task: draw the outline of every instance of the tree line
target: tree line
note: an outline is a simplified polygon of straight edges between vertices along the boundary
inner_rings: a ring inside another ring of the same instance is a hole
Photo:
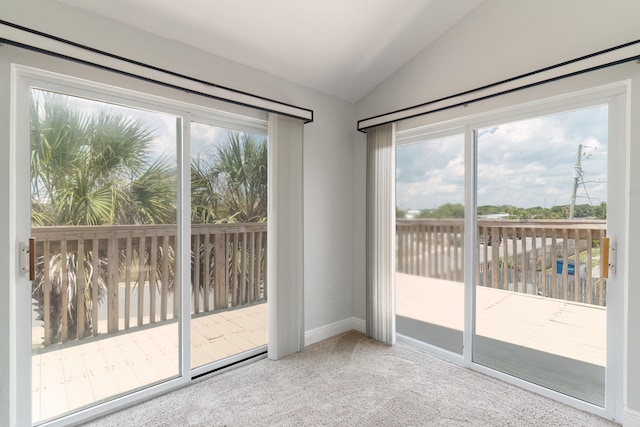
[[[525,208],[508,205],[483,205],[477,207],[477,215],[480,216],[502,214],[507,214],[509,219],[567,219],[569,214],[570,206],[566,205],[554,206],[550,208],[536,207]],[[437,219],[448,218],[464,218],[464,205],[457,203],[446,203],[436,208],[430,209],[423,209],[411,216],[415,218],[433,218]],[[606,219],[606,202],[602,202],[598,205],[582,204],[575,206],[575,211],[574,218],[584,218]],[[396,208],[396,218],[407,218],[408,211],[400,208]]]

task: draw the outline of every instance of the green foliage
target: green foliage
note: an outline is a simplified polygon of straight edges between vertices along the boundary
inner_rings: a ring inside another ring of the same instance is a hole
[[[417,218],[436,218],[440,219],[445,218],[464,218],[464,205],[460,204],[446,203],[435,209],[427,209],[421,210]]]
[[[594,206],[592,209],[592,215],[596,217],[598,219],[606,219],[607,217],[607,206],[606,202],[601,202],[599,206]]]
[[[72,107],[67,97],[44,91],[40,97],[32,97],[31,108],[31,160],[32,222],[33,226],[56,225],[107,225],[175,222],[175,169],[163,158],[149,163],[154,133],[143,123],[120,114],[87,114]]]
[[[175,171],[167,165],[163,158],[160,158],[153,163],[138,177],[131,184],[131,198],[134,202],[131,214],[135,217],[130,220],[132,223],[137,217],[141,222],[154,224],[163,223],[176,223],[176,214],[175,203],[167,203],[175,199],[175,190],[176,186]]]
[[[569,212],[569,205],[554,206],[550,208],[543,208],[539,206],[528,208],[524,208],[507,205],[483,205],[477,207],[477,215],[482,216],[502,214],[508,214],[508,219],[567,219]],[[422,209],[416,218],[434,218],[438,219],[447,218],[464,218],[464,206],[460,204],[446,203],[434,209]],[[601,202],[600,205],[594,206],[587,204],[575,205],[575,218],[585,218],[606,219],[606,202]],[[396,218],[405,218],[406,212],[396,207]]]
[[[266,138],[239,132],[231,132],[223,145],[219,146],[211,161],[203,160],[193,160],[191,166],[192,188],[192,222],[200,223],[264,222],[267,216],[267,145]]]
[[[553,206],[550,210],[553,219],[554,218],[567,218],[569,214],[569,207],[568,205],[564,205],[562,206]]]
[[[492,214],[507,213],[510,219],[567,219],[569,212],[569,205],[554,206],[550,208],[535,207],[527,208],[523,208],[505,205],[497,206],[486,205],[477,207],[477,212],[479,216]],[[575,205],[575,218],[585,218],[606,219],[606,203],[602,202],[599,206],[592,206],[588,204]]]
[[[504,213],[511,207],[506,205],[498,206],[487,205],[477,206],[477,214],[480,215],[491,215]]]

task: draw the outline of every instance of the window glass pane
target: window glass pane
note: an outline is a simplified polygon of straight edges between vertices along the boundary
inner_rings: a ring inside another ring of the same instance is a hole
[[[430,139],[421,142],[397,146],[396,189],[397,206],[396,245],[396,317],[397,332],[462,355],[464,294],[463,276],[464,202],[464,134],[444,138]]]
[[[38,423],[179,375],[177,306],[175,273],[176,221],[176,132],[177,120],[175,116],[33,89],[31,95],[31,212],[32,234],[36,239],[37,272],[32,289],[33,314],[32,339],[33,421]]]
[[[607,194],[608,110],[606,105],[481,128],[477,133],[478,164],[477,168],[478,266],[476,270],[476,332],[473,358],[476,362],[600,406],[605,406],[606,283],[601,276],[601,243],[606,234]]]
[[[266,315],[267,175],[267,141],[265,136],[231,130],[200,123],[191,123],[191,153],[192,281],[191,362],[193,368],[228,358],[267,344]]]

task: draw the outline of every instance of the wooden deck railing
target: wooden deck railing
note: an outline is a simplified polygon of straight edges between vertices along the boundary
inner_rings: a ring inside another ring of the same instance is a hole
[[[415,275],[457,281],[463,281],[463,259],[464,255],[463,246],[464,238],[462,220],[450,220],[414,219],[408,220],[398,219],[396,229],[396,271]]]
[[[606,235],[606,221],[533,220],[529,221],[509,220],[478,220],[476,284],[501,289],[591,304],[606,305],[605,283],[600,274],[600,249],[602,240]],[[396,259],[398,272],[456,281],[463,281],[463,221],[459,219],[444,220],[424,219],[398,219],[397,224],[397,244]]]
[[[176,225],[125,225],[121,226],[75,226],[37,227],[32,229],[32,234],[36,239],[36,276],[32,294],[35,310],[44,327],[42,341],[44,346],[107,333],[112,333],[177,317],[179,298],[174,292],[176,280]],[[192,224],[191,257],[192,315],[234,307],[266,300],[266,223],[243,224]]]

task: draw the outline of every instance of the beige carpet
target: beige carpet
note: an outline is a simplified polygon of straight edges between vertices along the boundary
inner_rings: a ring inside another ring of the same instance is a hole
[[[122,426],[436,426],[617,426],[611,422],[429,355],[402,344],[390,347],[369,339],[359,332],[350,332],[308,347],[305,351],[278,361],[262,360],[201,381],[187,387],[90,423],[91,427]]]

